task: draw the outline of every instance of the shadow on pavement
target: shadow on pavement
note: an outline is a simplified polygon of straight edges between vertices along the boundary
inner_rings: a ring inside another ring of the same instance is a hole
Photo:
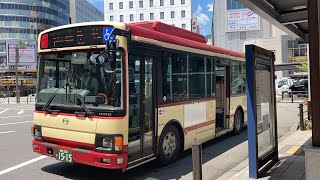
[[[297,179],[302,180],[300,179],[305,179],[305,154],[303,149],[307,144],[311,144],[311,136],[304,144],[297,149],[297,148],[293,149],[289,149],[295,146],[286,146],[280,150],[279,151],[279,162],[266,173],[263,177],[269,177],[269,179]]]
[[[178,179],[193,171],[192,170],[192,154],[190,149],[181,155],[177,162],[171,165],[165,166],[161,166],[159,162],[155,160],[125,172],[111,170],[99,168],[78,164],[72,164],[61,162],[43,167],[41,170],[45,172],[72,179],[118,179],[116,180],[125,179],[164,179],[162,180],[171,179]],[[247,130],[245,129],[240,135],[234,136],[232,134],[228,134],[203,144],[203,164],[217,157],[232,148],[246,141],[247,139]],[[234,167],[230,167],[231,170]]]

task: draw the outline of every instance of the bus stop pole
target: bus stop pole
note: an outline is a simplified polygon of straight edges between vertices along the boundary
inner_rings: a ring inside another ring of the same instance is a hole
[[[192,146],[192,157],[193,173],[193,180],[202,180],[202,147],[201,143],[193,143]]]

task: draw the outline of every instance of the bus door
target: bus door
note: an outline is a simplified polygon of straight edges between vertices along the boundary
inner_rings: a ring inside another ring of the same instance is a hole
[[[154,156],[154,124],[154,118],[153,87],[153,62],[154,58],[150,56],[129,54],[129,121],[129,142],[128,146],[129,162],[129,167],[138,164],[144,160]]]
[[[216,70],[216,118],[216,135],[220,135],[225,133],[225,131],[227,131],[229,125],[227,115],[228,117],[230,93],[229,94],[230,84],[229,76],[230,78],[229,71],[229,66],[216,64]]]

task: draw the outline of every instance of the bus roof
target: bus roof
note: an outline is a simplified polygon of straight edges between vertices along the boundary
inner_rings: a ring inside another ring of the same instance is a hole
[[[204,37],[202,35],[173,26],[165,24],[161,22],[155,21],[145,21],[147,22],[131,23],[126,23],[126,25],[130,30],[132,35],[137,36],[168,43],[191,48],[217,53],[240,58],[244,58],[246,54],[222,48],[206,44]]]

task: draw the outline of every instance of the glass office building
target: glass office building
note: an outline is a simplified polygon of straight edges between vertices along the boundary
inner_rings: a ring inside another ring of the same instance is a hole
[[[68,24],[70,23],[70,4],[69,0],[0,0],[0,98],[4,93],[7,96],[13,96],[16,94],[15,83],[15,66],[9,65],[7,64],[8,58],[6,43],[13,39],[17,40],[36,41],[40,32],[47,29],[58,26]],[[18,71],[20,95],[23,96],[31,94],[35,90],[36,74],[36,70],[35,63],[23,66],[18,66]]]
[[[69,1],[65,0],[0,0],[0,39],[8,39],[15,38],[31,40],[36,40],[38,34],[42,31],[49,28],[58,26],[66,24],[69,24],[70,10],[70,5]]]

